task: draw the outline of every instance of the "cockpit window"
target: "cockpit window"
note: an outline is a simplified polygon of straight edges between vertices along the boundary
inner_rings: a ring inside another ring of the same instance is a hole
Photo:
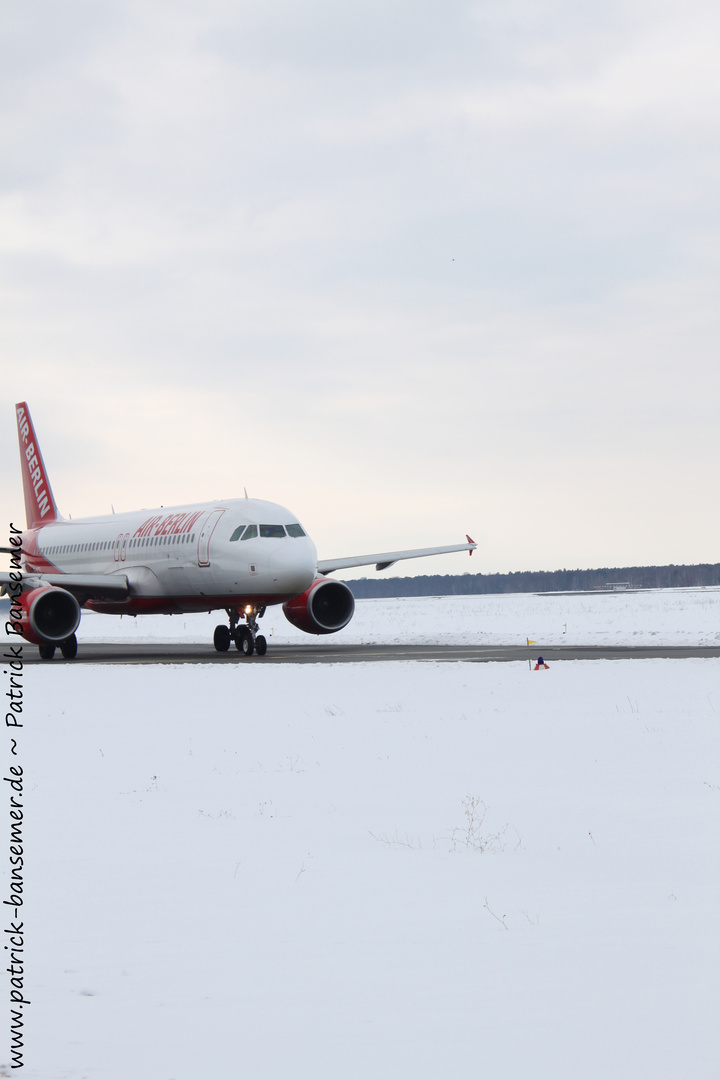
[[[230,542],[233,542],[239,540],[246,527],[245,525],[240,525],[235,529],[230,538]]]
[[[301,537],[306,535],[304,531],[300,525],[296,523],[285,526],[289,536],[294,537]]]
[[[248,540],[252,538],[256,538],[258,534],[258,530],[256,525],[248,525],[241,539],[244,541]]]
[[[284,527],[282,525],[268,524],[260,524],[260,536],[264,538],[280,538],[286,535]]]

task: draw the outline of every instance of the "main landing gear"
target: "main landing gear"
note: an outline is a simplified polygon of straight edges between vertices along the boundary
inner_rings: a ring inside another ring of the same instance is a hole
[[[73,659],[77,654],[78,645],[76,636],[74,633],[60,643],[60,648],[62,655],[65,659]],[[49,643],[43,643],[38,646],[40,658],[44,660],[49,660],[53,659],[56,649],[55,644]]]
[[[259,656],[265,655],[267,648],[267,640],[263,635],[258,633],[257,619],[265,613],[265,607],[259,609],[251,608],[245,608],[242,613],[238,609],[226,608],[230,626],[219,625],[215,628],[213,641],[215,649],[219,652],[227,652],[230,646],[231,640],[235,642],[236,648],[245,656],[250,656],[255,652]],[[247,625],[238,625],[239,619],[244,617]]]

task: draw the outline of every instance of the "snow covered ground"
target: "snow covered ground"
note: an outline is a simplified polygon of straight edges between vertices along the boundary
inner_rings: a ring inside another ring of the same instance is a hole
[[[529,638],[543,645],[669,645],[720,644],[720,587],[609,593],[516,594],[357,600],[355,617],[345,629],[327,640],[356,644],[378,642],[517,645]],[[135,619],[84,613],[78,636],[80,641],[118,641],[177,640],[210,643],[215,625],[226,620],[223,612],[188,616],[146,616]],[[263,634],[279,642],[310,642],[313,638],[289,625],[280,608],[269,608],[261,623]]]
[[[719,978],[720,660],[568,661],[536,674],[522,663],[472,664],[86,666],[58,663],[25,668],[25,721],[16,750],[26,783],[26,869],[27,1045],[24,1075],[32,1080],[252,1080],[477,1077],[568,1080],[715,1080],[720,1073],[717,1027]],[[717,640],[719,593],[707,591],[613,596],[454,598],[440,606],[432,601],[364,601],[358,605],[359,640],[455,640],[454,633],[510,642],[567,631],[565,642],[668,641]],[[454,618],[436,625],[444,607]]]

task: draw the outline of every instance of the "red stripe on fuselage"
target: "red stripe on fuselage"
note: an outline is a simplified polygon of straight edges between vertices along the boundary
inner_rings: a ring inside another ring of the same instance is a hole
[[[199,613],[222,609],[241,609],[248,605],[255,608],[282,604],[294,598],[296,594],[278,594],[204,596],[177,596],[145,597],[132,596],[120,601],[100,601],[88,600],[84,606],[93,611],[106,614],[126,614],[130,615]]]
[[[23,572],[26,573],[64,573],[43,555],[38,552],[38,542],[41,529],[26,531],[22,535]]]

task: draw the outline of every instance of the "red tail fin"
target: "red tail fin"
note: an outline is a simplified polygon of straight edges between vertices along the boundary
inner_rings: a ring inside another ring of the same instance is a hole
[[[27,405],[24,401],[16,405],[17,422],[27,526],[31,528],[60,518],[52,492]]]

